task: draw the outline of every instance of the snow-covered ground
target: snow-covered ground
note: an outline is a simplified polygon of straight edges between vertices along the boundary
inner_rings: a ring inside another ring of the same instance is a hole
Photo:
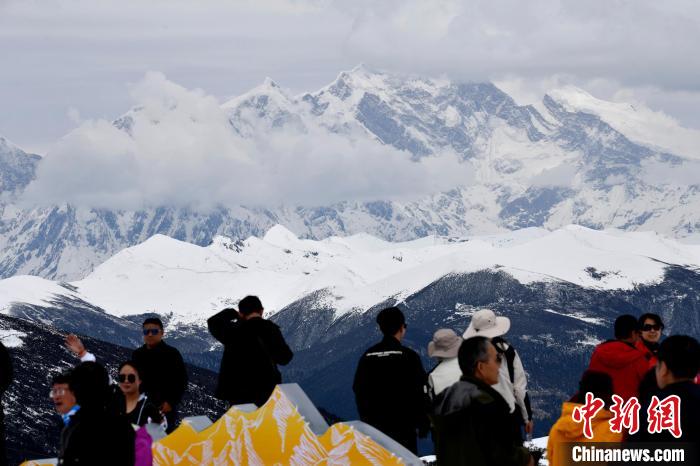
[[[412,241],[392,243],[364,234],[347,237],[332,237],[320,241],[300,239],[282,226],[274,226],[262,239],[254,237],[236,242],[220,236],[206,248],[157,234],[140,245],[120,251],[84,279],[66,284],[31,276],[18,276],[0,281],[0,310],[7,312],[14,301],[42,305],[59,295],[80,299],[100,307],[117,317],[148,312],[173,313],[173,322],[202,324],[214,311],[236,304],[247,293],[260,296],[269,314],[315,291],[325,290],[326,304],[338,314],[365,309],[388,298],[405,298],[447,274],[471,272],[487,269],[504,271],[523,283],[539,281],[562,281],[597,289],[630,289],[637,285],[662,281],[666,263],[700,267],[700,246],[683,244],[654,233],[642,232],[598,231],[572,225],[553,232],[532,228],[496,235],[457,239],[431,236]],[[572,313],[571,318],[590,322],[590,317]]]

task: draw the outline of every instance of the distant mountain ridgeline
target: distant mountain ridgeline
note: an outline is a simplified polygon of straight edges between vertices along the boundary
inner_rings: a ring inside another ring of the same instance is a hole
[[[580,110],[568,103],[565,92],[554,93],[535,106],[521,106],[491,83],[459,83],[386,74],[360,67],[340,74],[334,82],[315,92],[290,97],[272,80],[220,106],[229,117],[230,130],[243,139],[281,129],[300,134],[328,134],[354,141],[364,138],[367,143],[404,151],[408,159],[417,160],[448,151],[472,166],[476,179],[417,201],[350,201],[312,207],[296,206],[268,207],[227,206],[205,211],[166,206],[134,211],[77,207],[61,203],[52,207],[28,208],[15,202],[33,178],[41,157],[28,154],[0,137],[0,278],[27,273],[48,278],[72,280],[82,277],[121,249],[143,242],[157,233],[205,246],[217,235],[243,239],[251,235],[261,236],[275,224],[283,224],[300,236],[314,239],[364,232],[396,242],[431,235],[461,236],[537,226],[553,229],[572,223],[598,229],[612,227],[628,230],[652,230],[676,237],[695,235],[700,229],[700,188],[696,185],[682,185],[648,179],[645,166],[674,170],[687,159],[630,139],[614,121],[606,121],[594,112],[597,100]],[[158,126],[151,109],[135,108],[114,121],[114,126],[130,136],[137,128]]]

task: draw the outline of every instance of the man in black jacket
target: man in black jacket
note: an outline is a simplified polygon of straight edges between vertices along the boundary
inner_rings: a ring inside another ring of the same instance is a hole
[[[58,412],[62,415],[64,426],[61,432],[58,460],[58,466],[104,465],[102,466],[133,466],[135,457],[134,450],[135,433],[125,416],[120,416],[107,410],[110,392],[107,372],[102,366],[94,362],[85,362],[78,365],[74,370],[54,379],[52,386],[52,396]]]
[[[221,363],[216,397],[228,401],[231,405],[251,403],[261,406],[266,402],[277,384],[281,383],[281,375],[276,365],[287,365],[294,355],[284,339],[278,326],[274,323],[262,318],[264,310],[260,299],[255,296],[248,296],[239,301],[239,309],[225,309],[208,319],[208,327],[211,335],[224,345],[224,351]]]
[[[417,353],[401,344],[406,331],[406,325],[403,313],[396,306],[381,310],[377,317],[377,322],[384,337],[381,342],[369,348],[360,358],[353,385],[357,406],[361,420],[377,428],[413,452],[417,454],[417,430],[421,437],[427,436],[429,425],[427,414],[428,401],[426,391],[427,376]]]
[[[502,396],[492,387],[499,382],[499,374],[502,357],[487,337],[476,336],[465,340],[460,347],[458,355],[458,363],[463,374],[460,380],[443,391],[436,399],[432,415],[437,460],[441,466],[461,465],[468,464],[472,466],[519,466],[534,465],[534,459],[522,445],[522,441],[518,433],[509,427],[512,421],[509,406]]]
[[[177,417],[177,407],[182,398],[186,388],[188,379],[186,369],[181,355],[177,349],[167,344],[162,340],[164,334],[162,320],[153,317],[145,319],[143,326],[143,335],[144,345],[133,351],[132,360],[139,368],[142,381],[142,390],[155,405],[159,407],[166,419],[168,426],[167,431],[171,432],[176,427]]]
[[[628,441],[657,442],[682,442],[691,445],[700,445],[700,385],[695,384],[694,380],[700,370],[700,345],[695,338],[683,335],[675,335],[667,338],[661,343],[657,354],[658,360],[655,371],[656,379],[659,390],[649,394],[657,397],[658,402],[651,399],[646,400],[640,411],[640,424],[638,434],[628,437]],[[672,412],[671,408],[660,405],[670,396],[677,396],[680,400],[679,412],[676,413],[680,429],[679,437],[673,436],[673,429],[651,429],[655,432],[649,432],[649,420],[648,411],[651,404],[653,417],[663,418],[662,413]],[[694,455],[700,455],[700,449],[696,447]]]

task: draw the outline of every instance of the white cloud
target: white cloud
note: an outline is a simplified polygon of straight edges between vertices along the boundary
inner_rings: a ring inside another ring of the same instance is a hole
[[[158,205],[175,205],[205,208],[218,204],[231,205],[276,205],[281,203],[315,205],[341,200],[411,198],[468,183],[472,180],[472,168],[451,153],[425,158],[418,162],[412,161],[409,154],[381,144],[363,134],[352,141],[312,125],[305,134],[292,129],[272,130],[248,141],[236,136],[217,100],[200,90],[188,90],[168,80],[161,73],[150,73],[130,90],[137,111],[130,113],[134,121],[129,133],[116,128],[106,120],[88,121],[59,141],[39,165],[37,179],[27,189],[25,203],[45,203],[68,202],[79,205],[129,209]]]
[[[567,164],[563,164],[550,169],[544,170],[530,179],[529,185],[533,187],[570,187],[575,183],[578,167],[574,164],[569,163]]]
[[[678,165],[672,165],[653,161],[643,165],[642,179],[646,182],[653,185],[700,186],[700,161],[687,161]]]

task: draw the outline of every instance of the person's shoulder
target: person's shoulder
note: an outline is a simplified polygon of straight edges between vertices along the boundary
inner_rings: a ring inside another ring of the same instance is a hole
[[[404,355],[405,356],[409,358],[416,359],[420,359],[419,355],[416,351],[409,347],[404,345],[401,345],[401,350]]]
[[[260,318],[262,319],[255,319],[251,322],[256,322],[257,320],[257,326],[258,324],[261,328],[270,329],[279,329],[280,327],[274,322],[268,319],[264,319]]]
[[[161,348],[162,350],[174,355],[175,354],[180,355],[180,351],[175,347],[166,343],[165,341],[162,341],[162,346]]]

